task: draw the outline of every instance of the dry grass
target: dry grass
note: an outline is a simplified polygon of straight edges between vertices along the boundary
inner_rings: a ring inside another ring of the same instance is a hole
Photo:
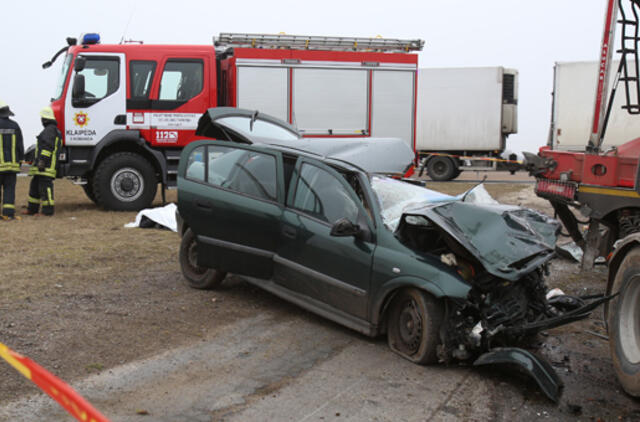
[[[452,195],[458,195],[477,185],[477,183],[461,183],[439,182],[427,181],[426,186],[429,189]],[[500,200],[500,198],[512,193],[518,192],[532,185],[526,184],[504,184],[488,183],[484,185],[486,189],[495,199]]]
[[[92,286],[98,283],[126,284],[150,272],[178,271],[177,255],[179,237],[170,231],[158,230],[130,229],[124,228],[124,224],[134,220],[136,212],[110,212],[100,209],[86,197],[82,188],[63,178],[55,181],[55,215],[51,217],[24,216],[21,221],[0,222],[0,236],[3,242],[2,269],[0,276],[0,299],[9,301],[45,295],[53,289],[64,287],[65,292],[91,292]],[[463,183],[429,182],[426,187],[455,195],[465,191],[474,185]],[[26,205],[29,177],[18,177],[16,204],[18,212]],[[488,191],[497,198],[523,189],[526,185],[499,185],[491,184],[486,186]],[[177,201],[177,191],[167,191],[167,201]],[[153,205],[162,205],[159,191]]]
[[[134,220],[136,212],[107,212],[100,209],[86,197],[82,188],[74,185],[69,181],[60,179],[55,181],[55,213],[54,217],[34,216],[24,216],[21,221],[0,222],[0,237],[3,242],[0,279],[0,297],[2,301],[40,296],[61,286],[68,292],[87,292],[97,283],[126,283],[149,271],[153,272],[178,269],[176,255],[179,242],[178,236],[173,232],[161,230],[127,229],[124,224]],[[18,213],[26,205],[29,177],[18,177],[16,203]],[[176,191],[168,191],[167,201],[176,201]],[[159,192],[153,205],[161,205]]]

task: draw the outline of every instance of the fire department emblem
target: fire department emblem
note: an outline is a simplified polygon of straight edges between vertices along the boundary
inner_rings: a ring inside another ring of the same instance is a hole
[[[79,113],[75,113],[74,118],[73,117],[74,122],[77,126],[82,127],[86,126],[90,120],[88,114],[84,112],[77,112]]]

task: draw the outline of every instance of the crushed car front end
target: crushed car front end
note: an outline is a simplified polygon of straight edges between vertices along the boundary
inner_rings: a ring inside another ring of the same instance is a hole
[[[527,339],[540,331],[585,318],[605,299],[601,298],[589,301],[566,295],[548,297],[549,290],[545,282],[549,261],[554,257],[555,243],[561,226],[558,222],[534,210],[499,204],[484,195],[485,200],[479,200],[469,193],[455,197],[445,195],[380,177],[372,177],[372,186],[378,197],[386,226],[401,244],[431,261],[436,259],[458,275],[470,288],[464,297],[447,294],[447,285],[439,286],[444,292],[444,313],[437,358],[442,362],[473,361],[477,365],[506,363],[515,364],[534,378],[547,396],[557,402],[562,383],[549,364],[532,353],[517,347],[525,344]]]

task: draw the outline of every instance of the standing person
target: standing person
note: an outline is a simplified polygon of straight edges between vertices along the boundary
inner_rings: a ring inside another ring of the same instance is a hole
[[[24,214],[33,215],[38,213],[42,204],[42,213],[48,216],[52,216],[54,212],[54,203],[53,182],[56,176],[57,155],[61,144],[62,137],[61,133],[56,126],[56,121],[52,108],[48,106],[41,110],[40,114],[42,123],[44,127],[40,134],[38,135],[34,157],[34,161],[28,175],[33,176],[30,185],[28,201],[28,207]]]
[[[20,163],[23,159],[24,153],[23,139],[20,127],[17,123],[8,117],[15,116],[7,104],[0,100],[0,196],[2,207],[1,214],[3,220],[15,219],[15,196],[16,176],[20,169]]]

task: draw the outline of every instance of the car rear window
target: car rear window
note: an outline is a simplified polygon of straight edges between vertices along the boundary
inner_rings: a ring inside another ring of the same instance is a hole
[[[277,193],[276,160],[274,156],[258,152],[230,147],[208,145],[195,148],[189,156],[186,173],[188,179],[204,182],[208,184],[262,199],[273,201],[277,200]]]

